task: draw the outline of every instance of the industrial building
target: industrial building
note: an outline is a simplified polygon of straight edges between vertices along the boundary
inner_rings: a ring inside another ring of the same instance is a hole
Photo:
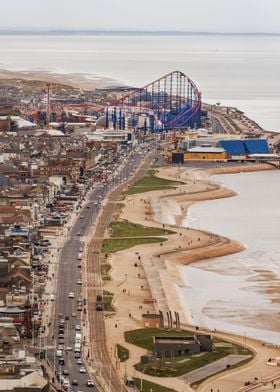
[[[269,154],[270,152],[268,144],[266,139],[238,139],[236,140],[220,140],[219,144],[222,148],[223,147],[229,156],[244,156],[245,159],[249,154]]]
[[[201,352],[209,352],[213,351],[213,341],[211,335],[206,335],[199,334],[192,336],[154,336],[153,340],[154,346],[154,353],[157,358],[168,357],[175,357],[189,355],[197,354]]]
[[[258,160],[272,159],[268,143],[266,139],[220,139],[208,137],[209,138],[187,138],[180,140],[177,146],[178,149],[174,151],[168,151],[167,158],[174,163],[182,163],[186,160],[209,160],[224,161],[229,159],[232,160]]]

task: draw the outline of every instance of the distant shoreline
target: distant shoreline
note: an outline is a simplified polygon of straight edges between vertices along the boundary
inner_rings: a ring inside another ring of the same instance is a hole
[[[51,71],[23,70],[18,70],[14,71],[0,68],[0,79],[4,79],[11,80],[19,79],[29,81],[37,81],[56,84],[67,85],[74,88],[81,88],[85,90],[88,90],[100,88],[117,87],[122,84],[113,79],[104,77],[100,77],[97,75],[92,74],[74,73],[56,73]]]
[[[280,37],[280,32],[214,32],[200,31],[196,32],[188,31],[162,30],[149,30],[145,31],[137,30],[90,30],[60,29],[50,28],[42,29],[10,28],[2,28],[0,31],[0,35],[11,35],[15,36],[20,35],[29,35],[34,36],[38,35],[47,36],[90,35],[102,35],[109,36],[107,35],[128,36],[135,36],[139,35],[148,36],[152,35],[155,36],[249,36],[247,37],[254,36],[253,37],[257,36],[270,37],[274,36],[276,37]]]

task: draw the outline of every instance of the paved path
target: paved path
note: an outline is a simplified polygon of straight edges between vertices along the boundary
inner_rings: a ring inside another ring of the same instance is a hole
[[[186,380],[190,383],[193,383],[205,378],[213,375],[227,368],[227,364],[232,366],[250,357],[251,356],[245,355],[229,355],[226,357],[222,358],[207,365],[203,367],[193,371],[179,378]]]

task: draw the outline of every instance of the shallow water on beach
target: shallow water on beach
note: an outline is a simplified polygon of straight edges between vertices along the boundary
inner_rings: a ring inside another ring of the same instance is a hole
[[[271,171],[214,176],[212,179],[239,193],[236,197],[200,202],[191,206],[182,225],[208,230],[242,242],[247,247],[244,251],[231,255],[196,263],[190,266],[180,267],[183,278],[188,287],[182,289],[185,305],[190,309],[194,324],[240,334],[279,344],[280,340],[280,249],[279,245],[280,229],[280,208],[279,203],[280,181],[280,171]]]

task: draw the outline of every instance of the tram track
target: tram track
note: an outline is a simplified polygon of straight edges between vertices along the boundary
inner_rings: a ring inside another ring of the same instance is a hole
[[[100,260],[100,255],[102,248],[103,238],[112,219],[120,194],[128,185],[132,185],[144,176],[149,168],[155,155],[151,153],[139,168],[134,176],[118,186],[108,195],[107,202],[104,206],[102,213],[97,223],[91,240],[88,247],[87,258],[87,296],[88,300],[89,350],[88,360],[91,366],[95,371],[95,378],[98,383],[98,390],[106,392],[121,392],[125,387],[118,375],[111,361],[106,342],[105,324],[103,311],[96,311],[95,306],[96,296],[102,292],[103,286],[101,275]]]

